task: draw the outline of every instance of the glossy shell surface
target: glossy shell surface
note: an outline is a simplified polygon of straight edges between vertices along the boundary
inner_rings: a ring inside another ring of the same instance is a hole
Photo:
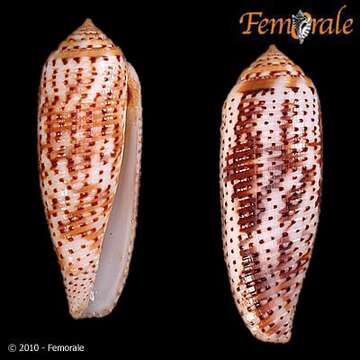
[[[249,330],[260,340],[284,343],[290,339],[295,309],[312,252],[319,216],[322,169],[322,136],[320,106],[316,90],[311,80],[305,76],[303,71],[274,46],[272,46],[243,72],[224,103],[221,132],[220,177],[223,239],[224,250],[233,297],[240,313]]]
[[[86,310],[97,295],[94,289],[104,239],[117,190],[122,186],[119,182],[126,143],[126,124],[129,113],[138,110],[129,109],[129,83],[138,81],[136,75],[129,79],[134,72],[129,66],[121,50],[88,19],[84,24],[72,33],[49,57],[44,66],[41,79],[38,119],[38,139],[41,188],[46,216],[57,256],[61,267],[71,314],[74,318],[93,316],[101,316],[109,311],[104,310],[90,314]],[[135,222],[141,141],[141,123],[136,128],[136,155],[131,165],[134,170],[133,183],[129,189],[132,194],[131,222]],[[123,254],[132,249],[131,234],[126,239],[128,249],[123,250]],[[126,265],[119,265],[119,270],[125,271]],[[127,261],[127,255],[122,255],[122,263]],[[114,261],[107,257],[106,261]],[[132,98],[136,95],[133,90]]]

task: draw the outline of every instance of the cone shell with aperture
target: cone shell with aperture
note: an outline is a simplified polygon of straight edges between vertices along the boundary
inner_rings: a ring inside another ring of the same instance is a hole
[[[117,190],[123,186],[119,183],[124,153],[126,147],[125,138],[129,90],[129,66],[121,50],[90,21],[86,20],[84,24],[72,33],[49,57],[44,66],[41,80],[38,119],[38,141],[41,188],[46,215],[51,235],[61,268],[71,315],[75,318],[104,315],[112,309],[91,313],[86,310],[96,294],[94,288],[104,239]],[[135,174],[132,186],[133,198],[131,221],[136,222],[136,207],[141,141],[141,127],[140,119],[137,128],[137,154],[133,166]],[[121,261],[128,262],[130,257],[135,226],[133,230]],[[126,266],[119,264],[125,273]]]

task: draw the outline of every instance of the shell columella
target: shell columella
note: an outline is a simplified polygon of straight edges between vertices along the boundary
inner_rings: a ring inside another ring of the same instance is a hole
[[[40,86],[38,121],[38,138],[40,182],[46,216],[63,277],[71,315],[75,318],[105,315],[112,310],[125,280],[132,249],[136,220],[137,197],[139,182],[141,143],[141,119],[140,86],[135,72],[118,47],[88,19],[52,52],[43,68]],[[122,224],[125,234],[120,241],[111,240],[112,233],[120,234],[119,225],[109,225],[111,211],[115,206],[116,195],[121,191],[121,199],[128,197],[130,204],[122,204],[119,219],[122,211],[129,214]],[[99,309],[91,310],[90,304],[99,297],[95,284],[97,275],[103,284],[113,282],[113,289],[107,288],[110,299],[105,299],[105,289],[100,296],[102,304]],[[104,256],[104,264],[110,264],[104,274],[98,275],[100,256]],[[109,240],[109,250],[103,246],[107,231]],[[128,148],[126,137],[132,137],[133,149]],[[115,276],[114,271],[122,274]],[[115,254],[112,258],[110,249]],[[113,258],[118,252],[118,259]],[[106,255],[100,255],[106,250]]]

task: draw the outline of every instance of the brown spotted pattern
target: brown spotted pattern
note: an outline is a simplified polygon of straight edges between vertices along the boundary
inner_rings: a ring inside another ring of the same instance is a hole
[[[125,58],[119,48],[88,20],[84,24],[70,35],[50,56],[44,65],[40,87],[40,99],[38,117],[38,140],[41,188],[46,215],[55,248],[61,267],[71,314],[76,318],[82,315],[87,306],[92,294],[102,243],[118,182],[123,151],[127,97],[127,70]]]
[[[233,295],[240,313],[251,332],[260,340],[272,342],[286,342],[290,339],[294,313],[303,281],[310,259],[319,216],[319,206],[321,186],[322,140],[319,100],[314,86],[299,67],[273,46],[243,72],[224,103],[221,130],[220,178],[224,251]]]

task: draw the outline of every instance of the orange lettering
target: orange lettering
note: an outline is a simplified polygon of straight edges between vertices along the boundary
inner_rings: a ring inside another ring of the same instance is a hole
[[[282,34],[284,29],[285,24],[287,28],[285,33],[289,34],[291,33],[291,29],[292,25],[290,17],[284,20],[283,18],[278,18],[277,20],[273,19],[270,19],[270,26],[271,26],[270,30],[270,34],[274,34],[276,29],[277,24],[278,26],[278,34]]]
[[[339,10],[337,14],[336,21],[336,34],[341,34],[340,21],[341,13],[343,9],[347,7],[347,5],[343,5]]]
[[[350,18],[346,20],[343,26],[343,31],[345,35],[346,35],[350,34],[353,30],[352,26],[353,22],[353,18]],[[349,30],[347,29],[350,28]]]
[[[333,19],[329,18],[327,19],[325,19],[320,25],[319,29],[319,33],[320,35],[324,35],[325,33],[332,34],[333,32]]]
[[[249,13],[244,13],[240,18],[240,23],[241,25],[244,21],[244,19],[247,15],[248,16],[248,20],[247,25],[248,25],[246,30],[241,33],[246,35],[251,34],[251,28],[254,24],[255,25],[259,24],[259,21],[253,21],[253,16],[257,16],[262,17],[262,12],[247,12]]]
[[[291,18],[263,18],[263,12],[248,12],[241,15],[239,21],[244,27],[242,34],[247,35],[251,34],[254,27],[259,35],[263,35],[267,33],[274,34],[279,34],[286,33],[295,39],[298,39],[296,31]],[[344,4],[337,12],[336,18],[321,18],[317,19],[312,17],[310,13],[304,12],[305,15],[311,23],[311,33],[316,35],[317,31],[320,35],[343,34],[347,35],[353,32],[353,25],[354,21],[353,18],[348,18],[341,24],[342,11],[348,6]]]
[[[258,32],[261,36],[262,35],[266,34],[268,30],[267,28],[268,22],[269,24],[269,19],[265,18],[261,20],[258,26]]]
[[[316,28],[319,23],[321,24],[324,19],[323,18],[317,19],[313,18],[312,21],[312,34],[315,34],[316,32]]]

